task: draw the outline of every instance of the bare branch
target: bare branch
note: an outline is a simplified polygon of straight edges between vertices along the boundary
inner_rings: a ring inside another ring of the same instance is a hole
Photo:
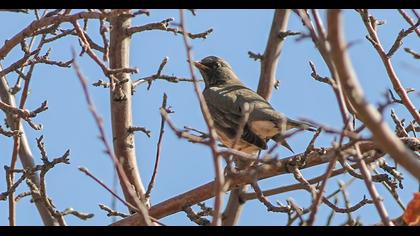
[[[329,85],[334,87],[335,85],[334,86],[334,81],[327,77],[322,77],[317,73],[316,68],[313,62],[311,61],[309,61],[309,65],[310,65],[312,71],[311,76],[316,80],[324,83],[329,84]]]
[[[116,198],[130,209],[132,210],[136,210],[136,207],[131,204],[123,199],[119,196],[113,191],[105,184],[91,173],[90,174],[89,170],[84,167],[79,167],[78,170],[85,174],[91,178],[101,186],[104,188]]]
[[[201,136],[197,136],[189,133],[187,131],[181,130],[178,129],[169,117],[168,113],[166,110],[162,109],[160,109],[160,112],[161,114],[164,118],[168,125],[174,132],[178,137],[179,138],[184,138],[193,143],[201,143],[207,145],[208,145],[208,141],[206,140],[207,136],[205,137]]]
[[[159,164],[161,148],[164,131],[165,123],[165,119],[163,115],[161,115],[161,120],[159,136],[157,144],[156,155],[155,163],[153,173],[145,194],[145,198],[149,200],[151,192],[154,186],[155,179],[156,177]],[[164,93],[161,107],[160,109],[167,111],[167,97],[166,93]]]
[[[180,29],[169,27],[171,22],[174,21],[174,18],[170,18],[163,20],[160,22],[155,23],[151,23],[141,26],[128,28],[127,32],[130,36],[131,35],[135,33],[144,32],[142,31],[159,30],[173,32],[175,35],[180,34],[184,34],[184,29],[178,30]],[[201,38],[205,39],[209,36],[208,35],[214,30],[211,28],[206,31],[201,33],[194,34],[187,32],[185,32],[186,36],[187,36],[192,39]]]
[[[290,206],[278,206],[278,207],[271,204],[268,199],[264,196],[256,180],[255,182],[251,183],[251,185],[257,195],[257,199],[261,202],[267,207],[267,211],[277,212],[281,212],[285,213],[290,212],[291,208]]]
[[[309,225],[313,225],[317,211],[322,200],[327,199],[323,196],[327,181],[331,175],[335,166],[337,158],[337,156],[335,156],[335,157],[331,159],[329,163],[326,171],[324,175],[324,179],[323,180],[316,196],[313,200],[313,202],[311,206],[311,211],[308,221],[307,219],[307,224]]]
[[[103,204],[99,204],[100,209],[101,209],[107,212],[107,215],[108,217],[113,216],[118,216],[124,218],[129,216],[129,215],[113,210],[107,206]]]
[[[141,127],[133,126],[132,128],[131,126],[128,130],[129,133],[133,133],[137,131],[143,132],[146,136],[150,138],[151,136],[151,131],[145,127]]]
[[[186,207],[182,210],[187,214],[187,217],[192,221],[198,225],[204,226],[208,226],[212,223],[210,221],[205,218],[203,218],[199,211],[199,213],[195,213],[191,207]]]
[[[67,209],[60,213],[64,216],[68,215],[72,215],[82,220],[87,220],[94,217],[94,214],[92,213],[84,213],[77,211],[72,208],[67,208]]]
[[[21,136],[22,134],[23,133],[19,130],[14,130],[10,131],[4,130],[0,125],[0,134],[1,134],[7,137],[17,136]]]
[[[415,31],[420,24],[420,19],[416,24],[412,26],[408,29],[406,30],[402,29],[399,33],[394,43],[386,55],[390,59],[393,55],[399,48],[403,43],[402,40],[410,34]]]
[[[261,69],[259,82],[258,86],[257,93],[266,99],[269,100],[271,96],[274,86],[276,79],[276,73],[279,57],[283,46],[283,42],[285,38],[286,34],[280,35],[280,33],[285,32],[287,28],[288,20],[290,14],[290,10],[286,9],[276,9],[274,13],[273,19],[269,36],[268,37],[267,45],[261,61]]]
[[[250,51],[248,51],[248,54],[250,58],[256,61],[260,60],[258,61],[261,61],[262,60],[264,56],[263,55],[259,53],[255,53]]]

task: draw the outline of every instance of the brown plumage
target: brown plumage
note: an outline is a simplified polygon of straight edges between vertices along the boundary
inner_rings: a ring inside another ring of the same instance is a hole
[[[263,98],[255,92],[245,86],[239,79],[229,64],[221,58],[213,56],[209,56],[194,64],[199,70],[205,82],[205,87],[203,94],[214,122],[216,130],[221,142],[228,147],[232,147],[233,142],[239,127],[243,114],[244,104],[248,102],[250,109],[249,118],[243,130],[243,134],[235,147],[235,149],[249,153],[255,153],[262,149],[267,149],[267,141],[271,139],[278,141],[284,131],[293,128],[301,128],[313,131],[314,129],[311,125],[290,119],[281,113],[277,111]],[[293,152],[293,151],[286,141],[280,143]]]

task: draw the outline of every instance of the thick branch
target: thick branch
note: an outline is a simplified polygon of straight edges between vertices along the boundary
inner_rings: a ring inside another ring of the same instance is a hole
[[[214,188],[215,182],[213,181],[181,194],[155,205],[150,208],[149,212],[151,216],[159,219],[183,210],[183,206],[190,206],[214,197]],[[290,173],[286,170],[286,165],[293,159],[303,155],[303,153],[276,161],[273,165],[261,165],[255,169],[256,173],[252,171],[248,171],[242,174],[226,176],[226,183],[229,183],[226,190],[229,190],[237,186],[249,184],[255,181],[255,175],[259,180]],[[336,152],[335,148],[331,148],[322,154],[316,151],[309,153],[306,160],[306,164],[302,169],[308,168],[329,162],[330,160]],[[140,217],[136,214],[111,224],[115,226],[130,225],[138,225]],[[377,148],[373,142],[367,141],[360,143],[361,152],[365,152]],[[416,138],[409,139],[405,138],[401,140],[408,143],[413,142],[419,143],[420,139]],[[413,147],[420,148],[417,146],[413,145]],[[344,148],[347,145],[343,145]]]
[[[259,82],[257,92],[259,94],[263,97],[268,100],[271,96],[274,86],[276,79],[276,72],[279,58],[283,45],[284,37],[281,37],[280,33],[285,32],[287,28],[288,20],[290,14],[290,10],[286,9],[276,9],[274,15],[272,24],[265,51],[263,57],[261,61],[261,69]]]
[[[123,167],[124,171],[128,178],[130,185],[134,187],[137,196],[132,196],[129,190],[125,184],[121,184],[122,189],[126,200],[132,205],[136,205],[136,201],[133,197],[144,199],[145,189],[142,182],[137,165],[135,150],[135,137],[134,133],[128,131],[132,125],[132,101],[131,82],[117,83],[125,80],[130,81],[130,73],[119,73],[115,75],[117,85],[114,89],[110,88],[111,117],[112,121],[112,133],[115,155]],[[131,26],[131,19],[128,15],[111,17],[110,23],[112,29],[110,33],[110,48],[109,52],[110,60],[110,69],[129,68],[130,37],[126,33],[127,28]]]

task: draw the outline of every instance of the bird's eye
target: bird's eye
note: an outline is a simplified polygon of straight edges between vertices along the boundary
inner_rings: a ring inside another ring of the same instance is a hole
[[[218,68],[221,67],[221,63],[217,62],[214,64],[214,68]]]

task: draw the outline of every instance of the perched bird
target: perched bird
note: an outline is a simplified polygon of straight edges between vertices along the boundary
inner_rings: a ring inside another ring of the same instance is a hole
[[[303,122],[292,120],[276,110],[262,97],[252,90],[248,88],[242,83],[234,72],[231,66],[223,59],[215,56],[209,56],[198,62],[193,62],[194,66],[200,71],[205,83],[205,87],[203,91],[203,95],[207,104],[211,116],[214,121],[214,126],[221,142],[226,146],[243,152],[256,154],[260,149],[267,149],[267,142],[272,139],[294,152],[285,140],[281,140],[281,136],[286,130],[294,128],[300,128],[312,131],[315,131],[314,127],[309,124]],[[250,109],[248,119],[244,126],[239,142],[233,147],[235,136],[239,130],[241,121],[244,114],[243,110],[248,105]]]

